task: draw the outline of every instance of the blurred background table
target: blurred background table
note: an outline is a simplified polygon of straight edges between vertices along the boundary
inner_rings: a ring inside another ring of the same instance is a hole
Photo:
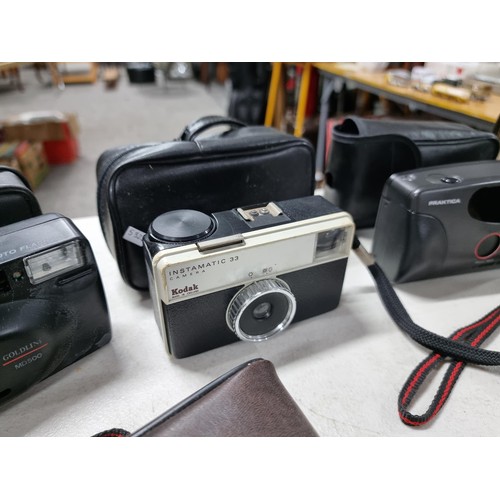
[[[449,99],[440,97],[408,87],[393,86],[387,82],[387,73],[383,71],[360,71],[356,64],[350,63],[320,62],[308,63],[273,63],[273,67],[265,123],[268,126],[274,125],[280,121],[279,116],[281,112],[279,95],[281,78],[286,64],[300,65],[302,73],[295,115],[294,135],[299,136],[303,135],[307,98],[312,89],[310,85],[312,71],[317,70],[322,79],[316,155],[316,169],[318,181],[322,179],[325,160],[326,131],[331,98],[334,93],[340,93],[343,84],[347,82],[355,88],[399,104],[445,119],[465,124],[478,129],[498,133],[500,122],[500,95],[492,94],[484,101],[459,102]],[[337,115],[342,116],[342,100],[340,99]]]

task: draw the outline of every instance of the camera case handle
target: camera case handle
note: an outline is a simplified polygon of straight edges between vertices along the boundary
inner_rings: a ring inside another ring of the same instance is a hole
[[[17,176],[19,179],[26,187],[27,188],[31,190],[31,187],[29,183],[25,177],[19,171],[9,167],[2,165],[0,165],[0,173],[4,172],[8,172]]]
[[[181,134],[180,139],[182,141],[194,141],[198,135],[213,127],[227,125],[232,129],[246,127],[247,125],[243,122],[234,118],[214,115],[203,117],[187,125]]]

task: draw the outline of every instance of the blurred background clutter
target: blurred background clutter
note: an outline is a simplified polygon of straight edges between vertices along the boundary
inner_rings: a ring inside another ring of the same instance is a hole
[[[323,171],[328,158],[332,127],[350,114],[368,117],[451,120],[498,133],[500,109],[500,63],[420,62],[287,63],[253,62],[131,62],[25,63],[3,62],[0,66],[0,163],[22,171],[34,188],[43,212],[59,212],[71,217],[96,215],[95,167],[97,159],[103,151],[114,146],[176,139],[187,124],[204,115],[227,115],[253,125],[272,126],[310,140],[317,149],[316,165],[318,186],[321,186]]]

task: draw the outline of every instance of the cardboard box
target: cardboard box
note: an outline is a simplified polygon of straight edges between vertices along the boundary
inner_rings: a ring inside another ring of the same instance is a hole
[[[19,143],[15,142],[16,143],[0,143],[0,164],[12,168],[21,172],[21,168],[18,160],[16,156],[15,151]]]
[[[58,112],[44,111],[38,112],[28,112],[13,116],[3,121],[1,125],[2,131],[1,136],[4,141],[11,142],[19,141],[42,142],[46,158],[49,164],[56,164],[71,163],[76,160],[79,152],[78,136],[79,128],[77,117],[75,114],[67,114]]]
[[[0,144],[0,163],[20,171],[28,181],[33,189],[38,187],[49,171],[49,166],[46,159],[43,147],[41,142],[19,141],[21,142],[9,142]]]
[[[3,141],[39,141],[41,142],[66,139],[67,135],[65,124],[69,130],[70,134],[76,137],[79,132],[78,120],[76,114],[68,114],[57,112],[41,111],[43,112],[27,112],[12,116],[2,121],[3,137]]]

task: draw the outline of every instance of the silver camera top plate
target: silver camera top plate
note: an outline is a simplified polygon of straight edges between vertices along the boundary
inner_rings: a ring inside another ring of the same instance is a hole
[[[206,241],[200,249],[200,242],[167,249],[156,254],[153,259],[153,266],[158,295],[165,304],[176,302],[211,293],[263,279],[348,257],[351,248],[354,231],[354,226],[351,216],[345,212],[337,212],[310,219],[256,230],[250,232]]]

